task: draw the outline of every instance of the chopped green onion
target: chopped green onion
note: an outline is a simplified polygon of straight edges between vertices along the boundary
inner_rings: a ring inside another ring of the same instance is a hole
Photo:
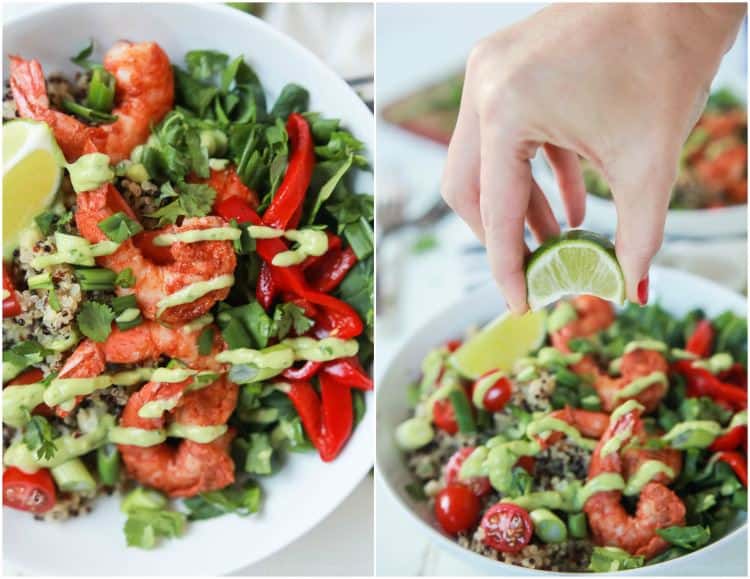
[[[118,273],[115,279],[115,285],[121,288],[131,288],[135,283],[135,277],[131,268],[125,268]]]
[[[88,90],[86,101],[86,105],[90,108],[100,113],[110,113],[113,107],[115,92],[115,77],[103,68],[98,67],[93,69],[92,75]]]
[[[459,430],[462,433],[472,433],[476,431],[475,424],[470,405],[466,395],[462,389],[456,389],[450,393],[449,398],[454,410]]]
[[[99,478],[102,484],[109,486],[114,486],[119,479],[120,469],[120,455],[116,445],[108,444],[101,447],[97,450],[97,467]]]
[[[136,298],[134,294],[130,294],[114,298],[111,303],[111,306],[116,316],[128,309],[138,307]]]
[[[100,112],[85,106],[81,105],[70,99],[64,99],[62,105],[66,111],[76,115],[81,118],[91,122],[106,123],[110,123],[116,121],[118,116]]]
[[[88,269],[80,268],[75,268],[76,277],[83,290],[88,291],[113,291],[116,274],[111,270],[103,268],[92,268]]]

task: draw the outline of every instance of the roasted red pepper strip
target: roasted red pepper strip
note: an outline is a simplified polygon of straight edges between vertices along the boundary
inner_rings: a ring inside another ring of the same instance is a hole
[[[358,336],[364,328],[363,324],[356,312],[352,307],[340,300],[324,293],[313,290],[308,285],[299,266],[281,267],[271,267],[273,272],[274,281],[280,290],[291,292],[297,296],[321,307],[325,311],[321,318],[323,327],[336,337],[343,339],[349,339]],[[216,210],[217,214],[228,220],[235,219],[240,223],[250,222],[256,225],[262,224],[258,215],[245,203],[237,197],[232,197],[217,205]],[[278,238],[256,239],[256,251],[264,261],[270,264],[276,254],[287,249],[286,243]]]
[[[703,358],[708,357],[711,353],[715,332],[709,320],[704,319],[698,322],[693,332],[687,341],[686,350]]]
[[[366,390],[373,390],[373,381],[364,370],[356,357],[338,359],[324,364],[323,373],[333,378],[342,384],[351,387]]]
[[[283,377],[289,380],[303,381],[308,380],[315,376],[324,363],[308,360],[305,364],[298,368],[294,367],[287,368],[282,374]]]
[[[290,157],[285,175],[274,196],[270,205],[263,215],[263,224],[279,229],[295,228],[299,222],[305,195],[310,183],[315,162],[314,145],[309,125],[305,118],[297,113],[291,113],[287,121],[286,128],[288,134],[291,151]]]
[[[350,436],[353,426],[353,409],[350,389],[327,376],[321,374],[320,378],[321,390],[320,398],[309,382],[293,382],[289,384],[288,394],[302,422],[304,428],[313,445],[318,449],[321,459],[326,462],[330,462],[338,455]]]
[[[726,433],[716,438],[713,443],[709,446],[709,450],[714,451],[732,451],[740,448],[747,437],[747,425],[738,425]]]
[[[8,297],[3,297],[3,317],[14,317],[22,313],[22,308],[14,286],[7,269],[5,263],[3,263],[3,280],[2,285],[3,289],[3,293],[7,292],[9,293]]]
[[[727,370],[719,373],[717,376],[722,382],[737,386],[743,389],[747,389],[748,382],[747,381],[748,376],[746,368],[741,363],[735,363]]]
[[[349,271],[357,262],[357,257],[351,247],[346,248],[330,250],[316,263],[306,270],[306,277],[311,287],[317,291],[324,292],[330,292],[336,288],[346,276]]]
[[[748,483],[747,470],[747,458],[741,453],[734,451],[725,451],[718,453],[718,460],[725,462],[730,466],[742,484],[747,487]]]
[[[260,267],[258,279],[256,287],[256,298],[261,305],[265,310],[269,310],[273,303],[278,292],[278,290],[273,279],[270,265],[264,261],[262,261]]]
[[[342,248],[341,247],[342,243],[340,237],[328,231],[326,231],[328,242],[327,252]],[[324,259],[327,253],[319,256],[309,256],[300,264],[300,268],[305,271],[319,262]]]
[[[344,446],[352,432],[353,424],[353,410],[352,397],[350,388],[342,384],[327,374],[319,374],[322,403],[322,421],[323,429],[322,438],[323,445],[319,450],[322,461],[329,462],[336,458]]]
[[[321,445],[322,412],[320,400],[317,394],[311,384],[307,382],[293,382],[289,384],[288,395],[298,414],[305,430],[312,443],[316,448],[320,449]]]
[[[718,401],[728,402],[734,409],[742,409],[747,408],[747,391],[739,387],[721,382],[718,378],[705,369],[693,366],[691,361],[683,360],[676,362],[673,366],[674,370],[685,377],[687,384],[687,393],[689,397],[707,396]]]

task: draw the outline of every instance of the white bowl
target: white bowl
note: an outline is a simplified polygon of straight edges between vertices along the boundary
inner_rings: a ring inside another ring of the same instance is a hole
[[[411,336],[383,373],[378,373],[379,378],[376,398],[377,412],[376,468],[391,496],[404,510],[420,530],[427,534],[430,540],[483,573],[499,575],[551,574],[546,571],[536,571],[498,562],[463,548],[434,525],[432,513],[424,504],[411,499],[404,486],[414,481],[394,440],[394,430],[409,414],[405,386],[419,375],[421,362],[429,350],[449,340],[462,336],[469,325],[486,323],[505,310],[504,300],[494,284],[487,284],[469,294],[437,315]],[[651,289],[649,299],[651,303],[658,302],[670,312],[677,315],[684,314],[694,307],[702,307],[710,317],[728,309],[740,315],[746,315],[746,303],[743,297],[702,278],[670,269],[654,267],[651,271]],[[746,558],[746,517],[738,517],[728,534],[703,549],[671,561],[618,574],[688,575],[696,560],[710,558],[723,546],[731,541],[738,556]]]
[[[326,465],[315,454],[291,454],[280,472],[261,481],[264,493],[262,513],[245,518],[229,516],[193,523],[184,538],[165,541],[153,551],[126,548],[117,498],[99,500],[92,514],[63,523],[40,523],[27,514],[9,509],[3,509],[3,550],[7,562],[25,574],[46,575],[220,575],[258,561],[286,546],[322,520],[345,499],[371,468],[374,439],[373,397],[368,395],[368,411],[339,459]],[[183,65],[184,54],[191,49],[208,48],[246,57],[266,87],[271,104],[287,81],[303,85],[311,92],[311,109],[341,120],[366,145],[369,152],[374,152],[374,123],[372,114],[343,80],[299,44],[255,18],[220,5],[148,4],[76,4],[50,6],[10,21],[4,26],[3,63],[10,53],[40,60],[47,72],[75,70],[69,59],[93,37],[100,52],[119,39],[157,41],[168,53],[173,62]],[[361,176],[357,191],[373,191],[370,174]],[[325,555],[334,557],[335,549]]]

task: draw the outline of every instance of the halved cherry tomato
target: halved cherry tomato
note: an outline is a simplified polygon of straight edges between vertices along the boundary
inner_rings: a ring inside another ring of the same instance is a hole
[[[490,412],[500,412],[511,398],[512,392],[512,385],[510,381],[507,377],[503,376],[498,379],[486,392],[482,400],[483,408]],[[476,382],[472,387],[472,389],[476,387]]]
[[[484,476],[479,476],[464,480],[460,480],[459,473],[461,467],[465,460],[475,449],[475,447],[466,447],[460,449],[450,457],[444,469],[445,480],[447,485],[458,484],[462,484],[469,487],[476,496],[481,497],[491,492],[492,488],[488,477]]]
[[[505,553],[517,553],[530,542],[533,531],[533,525],[529,513],[524,509],[512,503],[498,503],[485,512],[481,522],[481,526],[484,532],[482,540],[485,545]]]
[[[478,520],[481,506],[478,498],[468,487],[461,484],[454,484],[447,486],[438,493],[435,500],[435,512],[437,520],[446,533],[455,534],[469,530]]]
[[[448,398],[444,398],[435,402],[433,406],[433,419],[435,426],[449,434],[453,435],[458,432],[458,427],[453,406]]]
[[[30,512],[36,514],[40,514],[48,511],[55,505],[56,497],[54,482],[48,470],[41,469],[32,475],[14,467],[8,467],[3,474],[3,504],[9,507]]]

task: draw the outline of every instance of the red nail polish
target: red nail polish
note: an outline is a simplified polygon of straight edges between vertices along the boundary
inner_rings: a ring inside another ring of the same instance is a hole
[[[647,275],[638,283],[637,290],[637,294],[638,300],[641,306],[646,305],[648,301],[649,285],[649,276]]]

